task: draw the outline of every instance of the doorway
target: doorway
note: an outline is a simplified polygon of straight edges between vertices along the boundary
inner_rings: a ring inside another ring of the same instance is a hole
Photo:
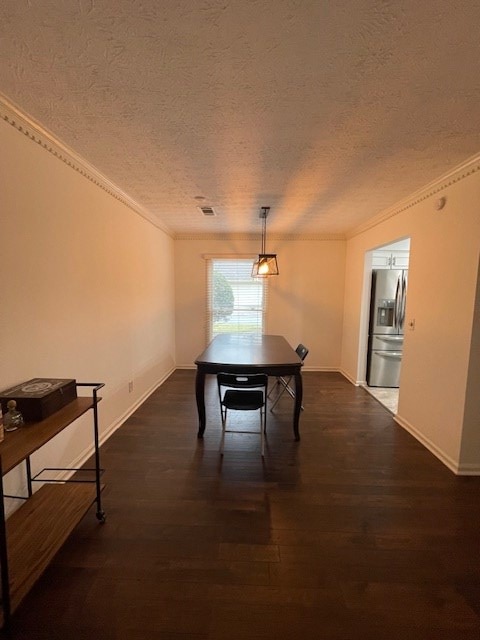
[[[410,237],[375,248],[367,253],[365,275],[365,298],[363,307],[365,311],[364,332],[364,358],[363,362],[365,383],[362,385],[368,393],[374,397],[393,414],[397,414],[400,385],[400,372],[403,349],[404,321],[404,313],[410,252]],[[380,289],[380,283],[392,283],[388,290]]]

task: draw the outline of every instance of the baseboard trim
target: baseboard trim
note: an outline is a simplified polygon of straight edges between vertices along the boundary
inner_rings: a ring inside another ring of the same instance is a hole
[[[464,475],[475,476],[480,475],[480,466],[475,464],[460,464],[436,445],[405,419],[397,413],[393,418],[397,424],[406,430],[456,475]]]
[[[401,416],[397,414],[392,413],[392,417],[397,424],[403,428],[419,441],[425,448],[437,458],[451,471],[456,475],[471,476],[480,476],[480,465],[469,463],[462,464],[452,458],[425,436],[417,429]],[[367,381],[356,381],[344,370],[340,369],[340,373],[350,382],[354,385],[365,387]]]
[[[416,439],[451,471],[456,475],[467,476],[480,476],[480,465],[468,463],[460,464],[448,455],[400,415],[396,413],[393,417],[395,422],[409,433]],[[183,370],[196,370],[196,365],[180,365],[172,368],[167,372],[148,389],[118,418],[105,430],[100,434],[99,441],[100,445],[107,441],[112,434],[142,405],[144,401],[168,379],[176,369]],[[362,382],[355,381],[345,370],[338,368],[320,368],[310,367],[303,370],[313,372],[330,372],[339,373],[355,386],[361,386]],[[90,446],[72,461],[72,467],[80,467],[90,458],[94,451],[94,447]],[[73,475],[74,471],[66,471],[57,479],[66,480]]]
[[[173,367],[167,372],[141,395],[126,411],[103,431],[99,435],[99,444],[100,446],[106,442],[116,430],[120,428],[129,417],[142,405],[145,400],[169,378],[176,369]],[[85,449],[72,461],[71,465],[74,469],[80,467],[94,454],[94,446],[90,445]],[[57,476],[56,480],[68,480],[75,472],[74,470],[65,470]]]
[[[171,367],[168,371],[139,397],[131,406],[100,435],[100,444],[103,444],[117,429],[121,427],[124,422],[142,405],[145,400],[169,378],[175,370],[176,367]]]
[[[457,468],[457,475],[466,476],[480,476],[480,465],[471,463],[460,463]]]
[[[348,372],[343,369],[339,368],[338,370],[349,382],[355,386],[359,386],[363,383],[361,383],[357,381],[348,374]]]
[[[341,373],[340,369],[335,367],[321,367],[307,366],[303,366],[301,371],[308,372],[328,372]],[[192,364],[183,364],[181,365],[177,365],[174,369],[183,370],[196,370],[196,365]]]

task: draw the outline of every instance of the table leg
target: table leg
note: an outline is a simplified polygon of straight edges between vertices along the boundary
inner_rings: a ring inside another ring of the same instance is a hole
[[[295,373],[295,395],[294,418],[294,423],[293,425],[295,440],[298,441],[300,440],[299,427],[299,420],[302,406],[303,392],[303,384],[301,372],[299,371]]]
[[[199,428],[197,436],[198,438],[202,438],[205,430],[206,422],[205,399],[205,372],[197,368],[196,381],[195,387],[197,407],[199,419]]]

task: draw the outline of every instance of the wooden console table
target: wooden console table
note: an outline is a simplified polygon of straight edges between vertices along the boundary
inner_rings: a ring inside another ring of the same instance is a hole
[[[2,602],[0,621],[7,630],[10,625],[11,615],[48,565],[53,557],[92,504],[96,502],[96,517],[101,522],[105,522],[105,514],[101,506],[101,489],[100,478],[102,471],[100,467],[97,405],[100,400],[96,392],[105,385],[101,383],[77,383],[77,387],[92,387],[92,397],[79,397],[43,421],[22,426],[18,430],[6,433],[4,441],[0,443],[0,550]],[[95,466],[90,469],[45,468],[33,477],[31,473],[30,456],[90,409],[93,413]],[[10,496],[4,494],[3,475],[25,462],[28,496]],[[65,480],[57,480],[44,476],[53,471],[89,472],[92,477],[85,479],[83,475]],[[4,498],[24,499],[25,503],[6,520]],[[33,492],[33,482],[45,483],[39,490]]]

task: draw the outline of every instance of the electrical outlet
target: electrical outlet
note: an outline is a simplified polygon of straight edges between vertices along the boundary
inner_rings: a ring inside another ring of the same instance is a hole
[[[129,393],[132,393],[133,391],[134,385],[133,381],[129,381],[128,386]]]

